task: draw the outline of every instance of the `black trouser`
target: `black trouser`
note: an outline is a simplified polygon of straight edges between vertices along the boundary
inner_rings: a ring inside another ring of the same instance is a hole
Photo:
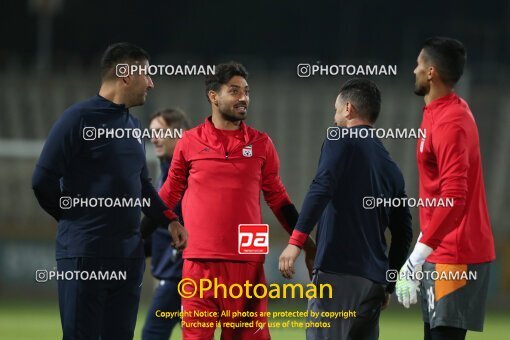
[[[458,328],[446,326],[440,326],[430,329],[430,323],[424,323],[424,340],[464,340],[466,335],[467,330],[465,329]]]
[[[340,340],[367,340],[378,339],[379,335],[379,318],[381,309],[385,296],[385,286],[364,278],[358,276],[347,274],[336,274],[319,271],[314,274],[312,282],[316,285],[318,291],[321,284],[329,284],[332,286],[333,298],[313,298],[309,300],[308,309],[309,315],[307,321],[312,322],[324,322],[329,323],[330,327],[313,327],[307,328],[306,335],[307,340],[325,340],[329,339]],[[324,312],[342,312],[355,312],[355,316],[347,316],[334,319],[321,316]],[[319,312],[319,317],[311,318],[312,310],[315,314]]]
[[[168,319],[155,316],[157,311],[168,312],[179,312],[181,309],[181,299],[177,287],[180,280],[177,278],[169,280],[161,280],[155,291],[151,306],[148,312],[142,334],[142,340],[168,340],[174,326],[181,321],[178,317]]]
[[[58,287],[60,314],[64,340],[92,339],[115,340],[133,339],[139,302],[145,262],[144,258],[129,259],[115,258],[70,258],[57,260],[57,269],[60,273],[65,272],[86,272],[90,279],[92,273],[109,272],[110,280],[97,280],[91,279],[85,280],[77,279],[65,280],[59,279]],[[125,272],[126,280],[120,275]],[[116,278],[111,274],[116,272]]]

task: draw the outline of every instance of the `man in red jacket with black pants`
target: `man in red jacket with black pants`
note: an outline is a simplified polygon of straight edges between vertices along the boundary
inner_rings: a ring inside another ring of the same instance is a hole
[[[186,223],[186,230],[175,220],[171,225],[171,233],[176,247],[186,246],[184,251],[183,280],[193,280],[198,286],[201,279],[216,280],[227,287],[234,284],[243,285],[247,282],[253,285],[266,284],[263,266],[265,255],[260,253],[241,253],[238,248],[240,241],[239,224],[262,224],[260,193],[263,192],[265,200],[283,226],[291,233],[299,215],[291,202],[279,176],[279,160],[273,143],[267,135],[248,126],[242,121],[246,118],[249,102],[248,75],[243,65],[231,62],[216,66],[215,74],[206,78],[206,94],[213,113],[200,126],[185,132],[176,146],[167,179],[159,192],[161,197],[171,210],[182,197],[183,218]],[[208,291],[201,297],[197,294],[192,297],[182,299],[183,315],[183,339],[213,339],[217,320],[222,324],[222,339],[270,339],[266,316],[249,316],[235,319],[224,312],[267,312],[267,297],[261,298],[242,296],[236,299],[224,295],[221,287],[216,295],[213,290]],[[315,245],[309,238],[304,248],[307,252],[307,265],[312,268]],[[245,322],[240,328],[225,327],[225,322]],[[193,311],[208,312],[206,316],[194,316]],[[258,321],[257,326],[245,327],[252,321]]]
[[[397,298],[406,308],[417,301],[417,289],[421,292],[425,339],[446,339],[451,340],[464,339],[467,330],[482,331],[488,287],[490,264],[495,258],[494,242],[487,207],[477,126],[468,104],[453,91],[453,87],[462,75],[466,58],[466,52],[461,42],[450,38],[437,37],[426,40],[417,59],[415,93],[424,97],[425,103],[421,128],[426,131],[426,137],[418,141],[417,152],[420,199],[453,199],[453,205],[437,207],[419,207],[421,235],[411,255],[402,268],[396,286]]]

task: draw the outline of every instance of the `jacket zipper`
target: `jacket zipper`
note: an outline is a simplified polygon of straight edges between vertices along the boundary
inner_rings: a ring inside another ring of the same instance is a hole
[[[229,159],[229,153],[226,148],[224,142],[224,137],[222,135],[218,134],[217,135],[221,141],[222,147],[225,153],[225,159]],[[241,145],[243,146],[237,148],[231,151],[233,152],[244,147],[244,145]],[[253,145],[255,141],[256,143],[258,140],[259,139],[251,141],[251,145]]]

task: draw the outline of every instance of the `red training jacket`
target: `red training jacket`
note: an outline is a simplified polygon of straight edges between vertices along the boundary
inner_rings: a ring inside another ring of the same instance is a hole
[[[242,122],[240,126],[244,140],[237,148],[229,150],[222,133],[213,126],[210,116],[201,125],[185,132],[176,146],[167,178],[158,194],[172,211],[182,196],[182,210],[185,227],[188,232],[188,242],[183,254],[185,259],[222,259],[240,261],[264,262],[265,256],[261,254],[238,254],[238,224],[262,224],[260,198],[262,190],[266,202],[290,234],[290,229],[280,211],[281,207],[292,204],[279,176],[279,160],[273,144],[268,135],[247,126]]]
[[[456,264],[471,264],[487,262],[495,259],[494,242],[487,208],[477,125],[467,103],[455,94],[455,92],[435,100],[424,107],[422,123],[420,128],[426,130],[426,138],[418,140],[417,151],[418,168],[420,177],[419,186],[420,198],[454,198],[454,207],[419,207],[420,227],[423,235],[420,241],[435,250],[426,260],[433,263]]]

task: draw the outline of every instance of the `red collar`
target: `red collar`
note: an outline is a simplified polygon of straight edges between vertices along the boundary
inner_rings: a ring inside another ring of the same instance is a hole
[[[205,119],[205,126],[209,134],[212,134],[221,140],[220,136],[218,135],[219,129],[216,128],[212,122],[212,116],[210,116]],[[248,129],[246,124],[242,121],[241,120],[240,126],[241,132],[242,130],[243,138],[245,143],[248,144],[250,140],[250,137],[248,133]]]
[[[434,110],[443,105],[451,103],[456,100],[458,100],[458,97],[455,92],[451,92],[451,93],[445,96],[436,99],[430,102],[428,105],[424,106],[423,110]]]

